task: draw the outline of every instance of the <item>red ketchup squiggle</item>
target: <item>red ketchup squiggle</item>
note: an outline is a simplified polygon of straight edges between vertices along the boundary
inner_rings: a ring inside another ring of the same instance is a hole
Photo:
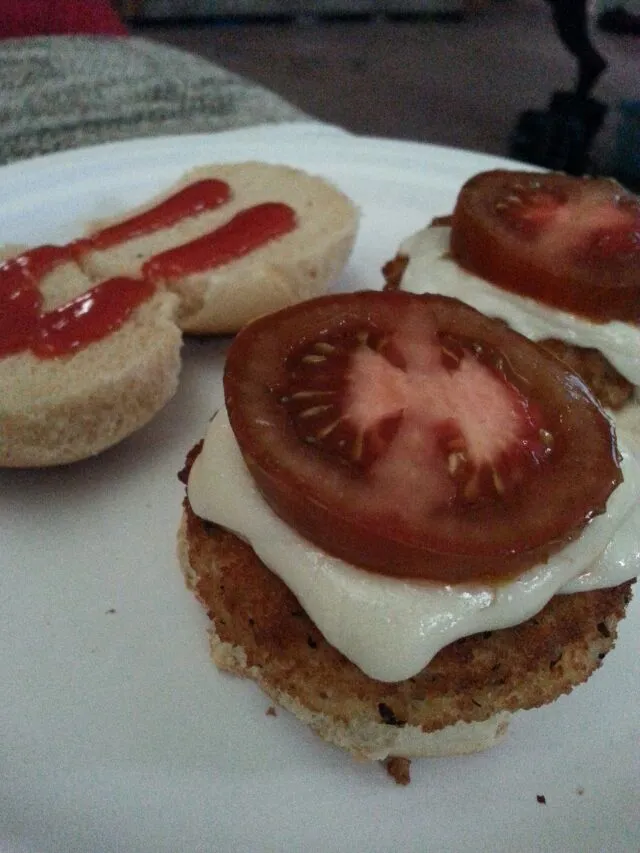
[[[127,319],[133,309],[152,294],[153,289],[149,284],[121,278],[102,283],[76,299],[50,312],[41,312],[42,296],[38,288],[42,279],[62,263],[74,261],[88,251],[105,249],[175,224],[184,218],[217,208],[229,200],[232,191],[227,183],[219,180],[210,179],[194,182],[148,210],[87,237],[76,240],[64,246],[47,245],[35,248],[0,265],[0,357],[11,355],[28,349],[44,359],[73,352],[111,333]]]
[[[28,349],[37,332],[43,298],[38,286],[41,280],[59,265],[73,260],[73,255],[68,247],[45,245],[31,250],[0,264],[0,357],[10,355]]]
[[[237,214],[227,223],[215,230],[191,241],[150,258],[144,265],[142,272],[144,278],[155,282],[163,281],[217,267],[238,259],[276,238],[295,230],[297,222],[295,213],[292,208],[283,203],[267,202],[246,209]]]
[[[76,253],[107,249],[132,239],[150,234],[156,231],[174,225],[182,220],[222,206],[231,199],[231,189],[226,182],[213,179],[205,179],[190,184],[152,208],[122,222],[117,223],[74,243]]]
[[[152,296],[155,290],[151,283],[124,277],[116,277],[100,283],[81,295],[56,309],[40,315],[37,332],[31,341],[29,347],[33,353],[42,358],[49,358],[72,353],[94,342],[101,340],[122,326],[136,308]]]
[[[242,257],[263,245],[294,230],[297,224],[295,212],[286,204],[271,202],[260,204],[242,211],[221,227],[190,242],[152,257],[143,265],[142,280],[120,277],[102,282],[64,305],[46,313],[42,311],[43,298],[39,288],[41,280],[61,264],[75,261],[87,251],[105,249],[174,224],[182,219],[224,205],[232,194],[227,184],[217,180],[203,180],[188,186],[150,210],[94,234],[62,246],[42,245],[0,264],[0,358],[28,350],[42,358],[51,358],[72,353],[110,334],[124,323],[133,310],[153,294],[157,282],[220,266]]]
[[[38,285],[42,278],[54,270],[60,264],[72,260],[71,247],[42,246],[29,251],[0,265],[0,357],[12,355],[28,350],[41,358],[50,358],[72,353],[108,335],[123,324],[135,308],[150,297],[155,289],[151,283],[127,278],[114,278],[101,283],[63,305],[48,312],[42,312],[43,297]]]

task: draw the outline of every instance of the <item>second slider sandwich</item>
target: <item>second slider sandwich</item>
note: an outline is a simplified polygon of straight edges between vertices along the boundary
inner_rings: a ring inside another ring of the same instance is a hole
[[[217,666],[255,679],[265,691],[327,739],[361,758],[384,759],[472,752],[496,744],[505,733],[510,712],[550,702],[590,676],[613,645],[637,569],[640,463],[632,442],[617,441],[613,425],[582,381],[556,358],[502,324],[451,298],[370,291],[319,298],[256,320],[239,334],[229,350],[224,379],[226,409],[215,416],[202,443],[191,452],[182,478],[188,483],[179,542],[182,571],[211,618],[211,652]]]
[[[640,408],[637,404],[640,376],[640,199],[612,180],[574,177],[556,173],[495,170],[477,174],[462,185],[451,216],[439,217],[431,225],[403,241],[394,260],[384,266],[388,285],[417,293],[431,292],[459,298],[487,315],[501,319],[522,334],[540,343],[579,373],[606,407],[616,412],[616,419],[640,430]]]

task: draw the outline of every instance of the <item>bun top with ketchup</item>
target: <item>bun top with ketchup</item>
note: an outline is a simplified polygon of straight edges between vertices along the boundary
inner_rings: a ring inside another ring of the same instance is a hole
[[[144,426],[167,402],[177,389],[180,366],[181,331],[214,334],[234,332],[256,316],[325,291],[347,261],[357,233],[358,211],[349,198],[325,180],[297,169],[257,162],[206,165],[192,170],[167,190],[117,219],[94,224],[89,233],[64,245],[46,245],[9,253],[0,271],[0,467],[61,465],[97,454]]]

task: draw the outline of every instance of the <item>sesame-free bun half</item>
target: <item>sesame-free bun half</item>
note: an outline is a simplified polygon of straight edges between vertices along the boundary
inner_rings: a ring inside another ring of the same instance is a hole
[[[172,397],[177,387],[180,364],[181,333],[174,320],[177,300],[173,293],[157,292],[136,308],[117,330],[71,354],[50,358],[41,358],[26,350],[0,359],[0,467],[36,467],[66,464],[95,455],[122,440],[146,424]],[[74,261],[57,266],[41,283],[45,310],[51,310],[86,292],[93,285]]]
[[[359,217],[357,208],[347,196],[325,179],[294,168],[257,162],[198,167],[188,172],[175,184],[140,207],[128,211],[119,219],[125,219],[149,209],[191,183],[206,179],[217,179],[227,183],[232,191],[230,200],[217,208],[188,217],[171,226],[125,242],[112,248],[87,253],[81,261],[85,272],[94,280],[120,275],[139,277],[145,262],[155,255],[185,244],[222,226],[244,209],[266,202],[286,203],[296,214],[296,226],[293,231],[270,241],[246,255],[223,265],[183,275],[172,274],[160,283],[180,297],[177,319],[182,331],[199,334],[233,333],[256,317],[326,292],[346,264],[356,239]],[[118,223],[116,219],[93,224],[93,230]]]

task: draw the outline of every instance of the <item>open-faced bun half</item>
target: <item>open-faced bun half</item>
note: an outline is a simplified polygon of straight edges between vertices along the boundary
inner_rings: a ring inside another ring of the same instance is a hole
[[[180,300],[177,319],[183,331],[200,334],[232,333],[257,316],[323,293],[342,270],[352,250],[358,227],[358,210],[350,199],[326,180],[294,168],[255,162],[200,167],[190,171],[176,184],[135,210],[128,211],[125,218],[143,213],[191,184],[203,181],[220,181],[229,187],[229,199],[216,207],[183,219],[175,224],[106,249],[88,252],[82,259],[83,268],[94,280],[117,275],[140,276],[147,262],[154,256],[185,245],[227,225],[237,215],[263,204],[285,205],[295,213],[295,227],[287,233],[256,248],[246,255],[219,266],[205,263],[196,271],[178,270],[159,274],[159,283],[178,294]],[[101,229],[117,224],[121,219],[94,224]]]
[[[35,467],[65,464],[95,455],[117,443],[146,424],[175,393],[180,369],[181,334],[174,319],[177,300],[174,294],[158,291],[140,303],[117,329],[88,345],[57,357],[41,357],[28,348],[0,358],[0,467]],[[43,310],[50,311],[89,291],[92,284],[74,261],[60,265],[42,280]]]

